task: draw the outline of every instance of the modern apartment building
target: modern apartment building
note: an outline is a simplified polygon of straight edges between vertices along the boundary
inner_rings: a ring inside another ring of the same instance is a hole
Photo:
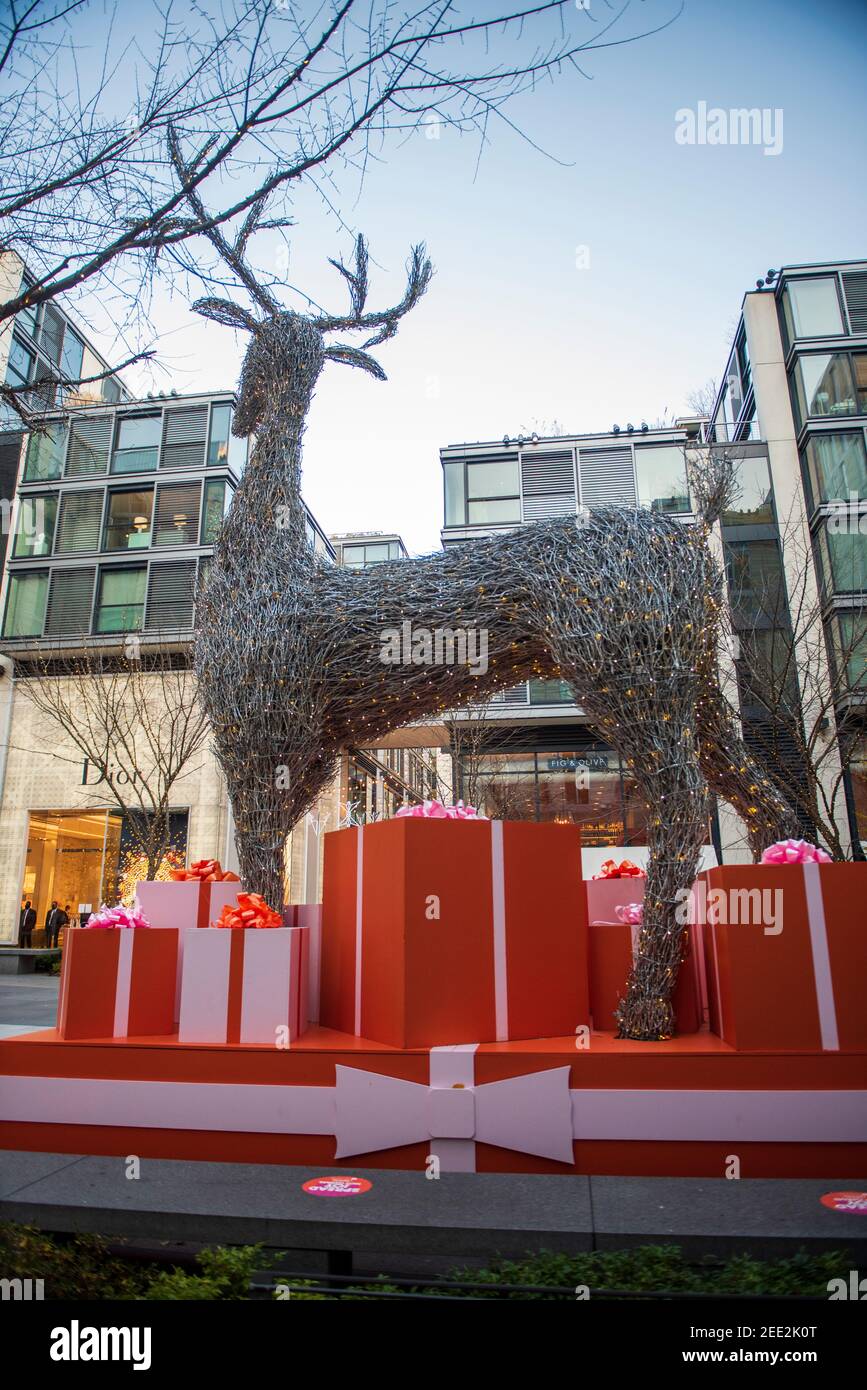
[[[867,394],[867,260],[844,263],[795,265],[771,272],[746,296],[707,434],[712,441],[763,441],[761,464],[753,442],[743,448],[752,457],[749,483],[757,509],[722,529],[733,626],[740,643],[736,685],[745,737],[767,764],[782,766],[789,787],[796,778],[817,780],[824,814],[836,823],[842,846],[853,855],[867,843]],[[782,720],[771,718],[782,707]]]

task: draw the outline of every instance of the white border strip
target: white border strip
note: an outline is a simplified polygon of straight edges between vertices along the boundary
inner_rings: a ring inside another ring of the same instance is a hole
[[[356,881],[356,929],[355,952],[355,987],[354,1032],[356,1036],[361,1036],[362,996],[362,934],[363,912],[363,826],[358,826]]]
[[[507,960],[505,910],[503,825],[502,821],[492,820],[491,826],[493,939],[495,1010],[496,1041],[507,1041],[509,1037]]]
[[[822,1047],[826,1051],[839,1051],[839,1041],[834,994],[827,937],[827,930],[819,869],[819,863],[804,863],[803,868],[806,900]]]
[[[337,1089],[330,1087],[38,1077],[29,1075],[0,1077],[0,1116],[4,1121],[212,1131],[293,1134],[335,1134]],[[574,1138],[581,1140],[867,1143],[867,1091],[754,1091],[585,1089],[571,1091]],[[469,1061],[454,1055],[466,1049],[438,1050],[437,1077],[442,1081],[445,1065],[453,1062],[462,1070]]]
[[[136,928],[116,928],[119,936],[119,947],[113,1030],[113,1037],[128,1037],[133,951]]]

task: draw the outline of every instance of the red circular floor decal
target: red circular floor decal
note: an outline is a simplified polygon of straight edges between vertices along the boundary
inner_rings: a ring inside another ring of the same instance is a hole
[[[867,1215],[867,1192],[834,1192],[823,1195],[820,1200],[823,1205],[837,1211],[853,1212]]]
[[[351,1196],[363,1194],[371,1189],[373,1184],[369,1180],[347,1175],[319,1177],[309,1180],[303,1184],[303,1190],[311,1195],[332,1196]]]

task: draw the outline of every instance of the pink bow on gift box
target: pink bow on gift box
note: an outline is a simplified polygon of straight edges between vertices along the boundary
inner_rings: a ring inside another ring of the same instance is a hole
[[[468,1139],[569,1164],[573,1162],[573,1128],[569,1065],[473,1086],[434,1087],[338,1064],[335,1068],[336,1159],[436,1139]]]
[[[448,807],[438,800],[426,800],[418,805],[401,807],[396,813],[395,818],[408,817],[459,819],[488,819],[481,815],[471,806],[465,806],[461,799],[454,806]]]
[[[632,925],[641,925],[643,921],[643,903],[634,902],[624,905],[616,906],[614,910],[617,918],[621,923]]]
[[[150,924],[138,906],[129,908],[119,905],[114,908],[103,906],[98,914],[92,914],[85,926],[89,929],[143,928],[149,928]]]
[[[787,864],[828,863],[832,862],[830,855],[820,848],[804,840],[787,839],[774,844],[763,852],[760,862],[764,864]]]

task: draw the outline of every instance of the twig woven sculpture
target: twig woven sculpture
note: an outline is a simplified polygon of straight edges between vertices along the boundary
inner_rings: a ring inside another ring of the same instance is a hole
[[[565,679],[590,722],[630,765],[648,808],[650,859],[638,959],[618,1016],[624,1037],[657,1039],[674,1031],[670,998],[684,948],[684,929],[674,918],[678,891],[690,886],[707,833],[709,784],[741,812],[759,844],[789,833],[792,819],[772,784],[748,757],[715,691],[716,620],[721,580],[705,542],[719,499],[709,498],[703,525],[687,528],[666,516],[629,508],[603,508],[585,517],[550,520],[420,559],[402,560],[359,571],[337,568],[312,553],[300,488],[301,442],[313,390],[325,361],[342,362],[385,377],[367,349],[389,338],[428,286],[432,269],[421,246],[412,252],[404,298],[385,313],[366,313],[367,254],[359,238],[354,270],[334,262],[351,289],[352,313],[343,317],[311,317],[283,309],[251,276],[238,243],[230,248],[216,231],[213,238],[264,313],[258,318],[224,300],[199,300],[197,311],[252,333],[242,370],[235,433],[256,432],[255,448],[215,547],[214,563],[198,609],[197,670],[235,815],[241,873],[248,886],[273,902],[282,901],[286,836],[330,780],[339,751],[349,743],[372,743],[398,726],[478,700],[530,676]],[[488,670],[482,675],[461,664],[386,664],[382,659],[383,633],[405,623],[430,630],[475,628],[487,632]],[[327,333],[366,331],[363,346],[326,345]]]

